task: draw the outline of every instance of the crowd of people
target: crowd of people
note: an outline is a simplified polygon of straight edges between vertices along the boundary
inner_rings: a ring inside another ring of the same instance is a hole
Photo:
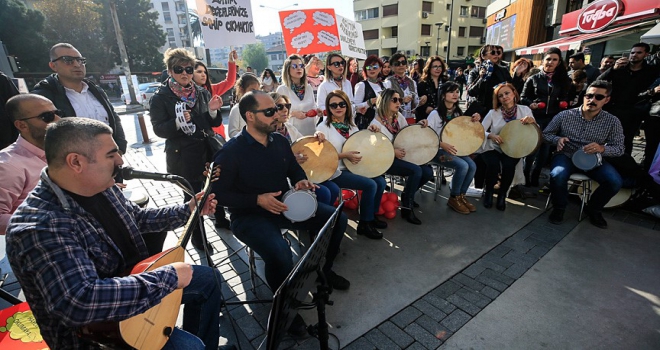
[[[199,198],[207,171],[206,164],[212,161],[220,167],[208,200],[197,211],[192,195],[185,194],[185,204],[156,209],[139,208],[124,197],[120,168],[127,143],[120,120],[104,91],[86,77],[86,59],[71,44],[61,43],[50,48],[49,66],[54,73],[37,84],[31,94],[20,95],[8,85],[2,85],[8,128],[3,127],[0,171],[3,187],[0,197],[0,233],[6,234],[8,258],[50,348],[84,348],[93,346],[80,330],[98,321],[121,321],[144,312],[177,288],[183,291],[184,316],[182,329],[173,331],[165,348],[218,349],[221,277],[217,269],[177,262],[146,272],[126,276],[123,272],[162,247],[162,240],[153,243],[147,238],[184,225],[191,213],[216,214],[216,226],[226,228],[264,260],[267,285],[275,292],[293,268],[292,255],[281,229],[302,229],[313,237],[333,214],[343,188],[361,191],[357,235],[380,240],[388,224],[376,215],[387,187],[384,175],[398,176],[402,179],[401,217],[410,224],[421,225],[415,196],[434,175],[432,164],[454,169],[447,205],[458,214],[471,215],[479,210],[466,196],[471,185],[483,189],[482,207],[506,211],[506,199],[511,186],[542,187],[542,170],[548,168],[553,208],[548,221],[562,224],[568,201],[568,180],[572,173],[581,172],[601,185],[592,194],[585,212],[594,226],[608,227],[601,210],[623,186],[638,186],[657,194],[657,185],[649,174],[660,140],[656,127],[660,116],[660,69],[645,62],[651,48],[642,42],[632,46],[629,57],[604,57],[598,68],[585,63],[584,53],[571,54],[566,65],[561,51],[554,47],[545,52],[538,68],[526,57],[504,66],[502,47],[485,44],[473,66],[452,71],[439,55],[413,61],[401,52],[388,57],[368,56],[360,69],[358,61],[333,51],[324,57],[291,55],[284,62],[280,79],[268,68],[259,77],[249,71],[236,79],[235,51],[230,54],[228,80],[211,83],[206,65],[185,49],[168,49],[163,60],[167,73],[149,106],[155,135],[164,138],[167,172],[185,178]],[[381,134],[392,142],[407,125],[428,128],[439,134],[462,115],[484,128],[482,146],[471,155],[458,155],[457,145],[443,139],[429,164],[414,164],[405,158],[417,150],[394,147],[394,156],[383,175],[361,176],[348,168],[365,160],[362,152],[342,150],[349,139],[358,132]],[[339,163],[332,177],[317,184],[309,180],[303,168],[309,156],[292,150],[292,144],[303,137],[314,137],[315,142],[331,144],[337,151]],[[500,135],[508,123],[533,124],[541,131],[540,148],[528,155],[514,158],[503,151],[504,138]],[[333,269],[347,225],[348,217],[341,212],[333,229],[322,272],[333,290],[348,290],[351,283]],[[283,215],[288,209],[282,197],[291,190],[316,192],[317,209],[310,219],[294,222]],[[221,95],[234,86],[237,103],[229,111],[228,131],[222,128]],[[643,121],[646,141],[644,164],[638,165],[630,154]],[[598,157],[600,163],[589,169],[578,168],[571,158],[578,152]],[[193,247],[209,253],[213,250],[200,229],[191,230]],[[218,132],[230,140],[216,153],[208,141]],[[306,333],[303,319],[297,315],[289,330],[293,336]],[[468,104],[465,111],[459,106],[465,91]]]

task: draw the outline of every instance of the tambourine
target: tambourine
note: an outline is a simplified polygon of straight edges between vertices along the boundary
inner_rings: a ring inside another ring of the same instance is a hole
[[[602,155],[599,153],[595,153],[587,154],[584,150],[580,149],[573,154],[572,159],[573,164],[579,169],[584,171],[588,171],[593,169],[601,165],[602,165]]]

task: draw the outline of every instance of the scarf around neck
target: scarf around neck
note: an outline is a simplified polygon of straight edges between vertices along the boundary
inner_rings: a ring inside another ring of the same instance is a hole
[[[180,84],[171,76],[168,80],[168,85],[172,92],[191,109],[194,107],[196,100],[196,89],[192,83],[187,87],[185,87]]]

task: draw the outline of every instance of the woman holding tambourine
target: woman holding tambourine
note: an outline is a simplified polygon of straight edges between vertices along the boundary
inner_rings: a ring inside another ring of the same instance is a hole
[[[516,166],[521,158],[513,158],[503,153],[500,147],[504,140],[498,135],[507,123],[520,120],[523,124],[536,123],[529,107],[517,104],[520,98],[512,83],[504,83],[495,87],[493,94],[493,108],[481,122],[486,132],[486,142],[482,148],[482,158],[486,164],[486,171],[484,199],[483,206],[491,209],[493,202],[494,187],[496,183],[501,166],[501,178],[496,207],[501,211],[505,211],[507,192],[513,181]]]
[[[386,185],[383,176],[369,178],[351,173],[343,163],[343,159],[347,159],[354,164],[360,163],[361,157],[358,151],[339,153],[339,169],[342,174],[330,180],[342,188],[362,190],[362,196],[360,200],[360,218],[357,230],[358,235],[363,235],[372,239],[380,239],[384,236],[376,229],[383,229],[387,227],[387,223],[376,218],[375,213],[380,203]],[[349,96],[341,90],[335,90],[326,95],[325,106],[327,115],[317,127],[317,131],[325,134],[329,142],[340,152],[343,148],[344,144],[349,137],[359,130],[353,121],[352,108]],[[379,132],[380,128],[375,125],[371,125],[367,128],[374,132]]]
[[[414,196],[417,191],[428,181],[433,178],[433,169],[428,165],[421,166],[402,160],[406,153],[406,149],[401,149],[395,148],[395,158],[393,164],[385,173],[400,176],[406,176],[407,178],[403,193],[401,195],[402,205],[401,212],[404,219],[413,224],[420,225],[421,221],[416,217],[413,208],[415,207]],[[401,129],[408,126],[406,120],[400,112],[399,114],[399,109],[403,100],[399,93],[392,89],[384,89],[378,97],[377,102],[377,114],[371,123],[379,127],[380,131],[392,141]],[[427,120],[422,120],[418,123],[424,127],[428,126]]]

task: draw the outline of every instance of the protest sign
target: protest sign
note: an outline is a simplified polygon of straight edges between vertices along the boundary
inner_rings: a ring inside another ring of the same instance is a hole
[[[201,26],[204,43],[207,48],[220,48],[228,46],[250,44],[256,42],[253,19],[250,2],[250,0],[196,0],[197,9]]]
[[[332,51],[340,49],[339,37],[337,27],[334,9],[309,9],[301,10],[283,11],[279,12],[287,54],[297,54],[301,55]]]
[[[341,51],[343,55],[360,59],[366,59],[366,51],[363,37],[363,33],[361,24],[338,15],[336,15],[341,47]]]

